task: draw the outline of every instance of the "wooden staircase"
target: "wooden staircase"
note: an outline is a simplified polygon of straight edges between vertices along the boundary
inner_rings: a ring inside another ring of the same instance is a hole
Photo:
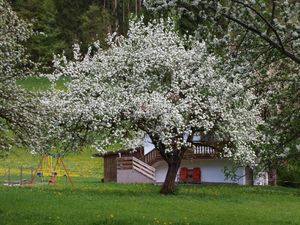
[[[158,150],[154,149],[153,150],[147,153],[144,157],[144,162],[148,164],[148,165],[152,165],[157,162],[163,160],[162,156],[161,155]]]
[[[117,158],[117,170],[132,170],[137,172],[148,178],[153,181],[155,181],[155,168],[140,160],[135,157],[119,157],[121,158]]]

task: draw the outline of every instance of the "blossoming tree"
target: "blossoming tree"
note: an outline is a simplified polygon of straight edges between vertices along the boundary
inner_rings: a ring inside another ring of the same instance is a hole
[[[300,64],[299,47],[300,43],[299,20],[300,2],[293,0],[285,0],[281,1],[275,0],[247,0],[243,1],[237,0],[230,0],[226,1],[216,0],[193,0],[189,1],[175,0],[146,0],[145,5],[149,10],[153,10],[157,12],[161,12],[165,10],[172,10],[179,14],[179,17],[189,20],[188,24],[194,27],[194,30],[200,29],[199,37],[204,39],[211,38],[219,38],[215,31],[213,35],[210,33],[214,30],[220,32],[224,35],[225,30],[225,39],[230,40],[235,55],[245,47],[256,45],[255,49],[247,49],[250,51],[260,51],[264,49],[265,51],[260,57],[270,52],[279,52],[284,56],[297,63]],[[258,45],[257,39],[261,41]],[[270,47],[265,49],[266,45]],[[272,58],[275,56],[268,56]]]
[[[0,3],[0,153],[4,154],[8,152],[11,146],[19,144],[25,145],[31,149],[39,152],[43,150],[47,142],[44,140],[46,129],[48,114],[47,109],[38,98],[38,94],[27,91],[22,88],[16,83],[18,79],[23,79],[30,75],[30,71],[34,64],[29,60],[23,45],[30,37],[32,34],[31,26],[19,18],[6,1],[1,0]]]
[[[172,22],[168,21],[155,21],[146,25],[140,21],[130,23],[130,28],[127,37],[113,35],[108,37],[109,50],[104,50],[96,43],[86,55],[81,55],[79,47],[74,47],[74,61],[67,61],[65,57],[59,57],[55,59],[56,71],[48,77],[55,81],[61,76],[68,76],[67,91],[52,90],[52,101],[55,107],[60,111],[61,119],[69,123],[77,124],[81,128],[76,131],[80,138],[93,137],[94,144],[101,150],[107,145],[115,141],[121,142],[124,147],[135,147],[141,143],[143,135],[147,133],[151,138],[153,143],[168,165],[168,172],[160,193],[172,193],[177,172],[184,154],[191,146],[191,139],[194,132],[200,131],[214,136],[213,146],[223,150],[223,156],[228,157],[241,165],[254,165],[257,152],[252,148],[253,144],[261,141],[263,137],[257,128],[262,122],[259,112],[260,105],[251,89],[244,88],[248,80],[253,74],[247,70],[247,66],[240,67],[220,64],[219,59],[207,51],[205,44],[191,39],[179,37]],[[188,136],[187,140],[183,138],[184,134]]]
[[[263,146],[266,150],[261,158],[266,166],[271,167],[282,161],[282,155],[287,155],[286,149],[291,149],[291,153],[296,152],[300,153],[296,147],[300,142],[299,130],[300,116],[298,112],[300,107],[299,100],[300,94],[299,90],[300,52],[300,5],[299,1],[291,0],[229,0],[225,1],[219,0],[193,0],[189,1],[175,0],[146,0],[145,4],[148,9],[158,13],[166,12],[174,14],[178,17],[178,26],[182,31],[192,34],[199,40],[205,40],[213,50],[225,58],[233,58],[239,62],[249,62],[256,73],[251,86],[256,87],[256,92],[268,101],[264,108],[264,116],[266,120],[265,132],[269,135],[271,142],[269,146]]]

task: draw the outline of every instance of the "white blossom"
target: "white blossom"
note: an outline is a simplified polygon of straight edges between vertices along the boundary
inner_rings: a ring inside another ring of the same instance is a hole
[[[7,2],[2,0],[0,3],[0,103],[0,154],[4,150],[8,150],[12,147],[20,144],[25,145],[33,152],[41,152],[46,146],[42,144],[45,138],[44,128],[47,124],[46,119],[48,114],[47,109],[40,101],[38,94],[27,91],[17,85],[17,81],[27,77],[34,72],[27,67],[35,65],[30,61],[23,45],[30,37],[33,33],[31,29],[31,25],[20,19]]]
[[[146,25],[141,21],[131,22],[127,37],[111,35],[107,38],[110,47],[107,51],[100,48],[95,52],[81,56],[77,45],[74,51],[74,60],[61,64],[61,58],[55,58],[56,72],[48,77],[54,80],[61,76],[67,76],[71,79],[66,85],[67,91],[60,91],[53,89],[51,94],[52,102],[60,113],[60,118],[67,123],[79,123],[94,136],[94,142],[98,150],[104,150],[106,146],[115,141],[121,142],[124,147],[133,148],[141,144],[145,133],[157,138],[153,143],[158,148],[159,143],[163,144],[166,152],[172,152],[175,146],[179,148],[189,145],[182,136],[187,133],[191,134],[196,129],[200,129],[205,133],[215,133],[216,141],[229,143],[224,149],[226,155],[239,162],[245,164],[254,163],[256,154],[252,148],[252,144],[262,141],[263,136],[257,129],[258,125],[264,123],[260,117],[260,107],[255,95],[251,89],[246,90],[247,78],[253,76],[246,66],[232,67],[222,65],[217,57],[207,52],[206,43],[187,38],[180,38],[176,31],[171,19],[150,22]],[[104,134],[97,137],[97,133]]]

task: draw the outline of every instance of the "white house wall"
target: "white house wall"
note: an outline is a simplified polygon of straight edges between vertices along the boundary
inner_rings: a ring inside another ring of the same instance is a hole
[[[183,160],[181,164],[181,167],[186,167],[191,169],[195,167],[199,167],[201,170],[201,182],[214,183],[237,183],[241,185],[245,184],[245,176],[242,176],[245,174],[245,170],[243,167],[239,168],[236,172],[237,175],[243,177],[237,181],[229,179],[226,179],[224,173],[224,168],[225,166],[229,168],[232,167],[233,163],[226,159],[196,159],[194,160]],[[167,164],[164,162],[160,162],[153,166],[156,168],[156,182],[161,183],[159,182],[164,182],[167,171]],[[180,170],[179,168],[178,173],[178,175]]]

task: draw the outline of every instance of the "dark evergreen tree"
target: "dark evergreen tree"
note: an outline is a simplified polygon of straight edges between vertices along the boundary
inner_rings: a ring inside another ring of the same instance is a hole
[[[17,0],[12,2],[15,9],[21,17],[27,19],[33,23],[33,28],[36,33],[28,40],[27,47],[28,50],[32,59],[32,60],[41,62],[49,67],[53,58],[53,54],[56,54],[61,52],[68,47],[65,41],[59,37],[60,31],[55,17],[57,12],[54,4],[53,0]]]
[[[105,44],[105,38],[108,32],[116,32],[119,34],[125,35],[128,29],[128,22],[130,17],[141,12],[141,0],[11,0],[12,5],[21,17],[33,22],[33,29],[38,32],[28,42],[28,49],[33,60],[41,62],[45,65],[50,66],[53,58],[53,54],[58,54],[64,51],[67,57],[72,57],[72,47],[75,42],[82,46],[82,50],[86,51],[87,47],[95,40],[100,40],[101,44]]]

